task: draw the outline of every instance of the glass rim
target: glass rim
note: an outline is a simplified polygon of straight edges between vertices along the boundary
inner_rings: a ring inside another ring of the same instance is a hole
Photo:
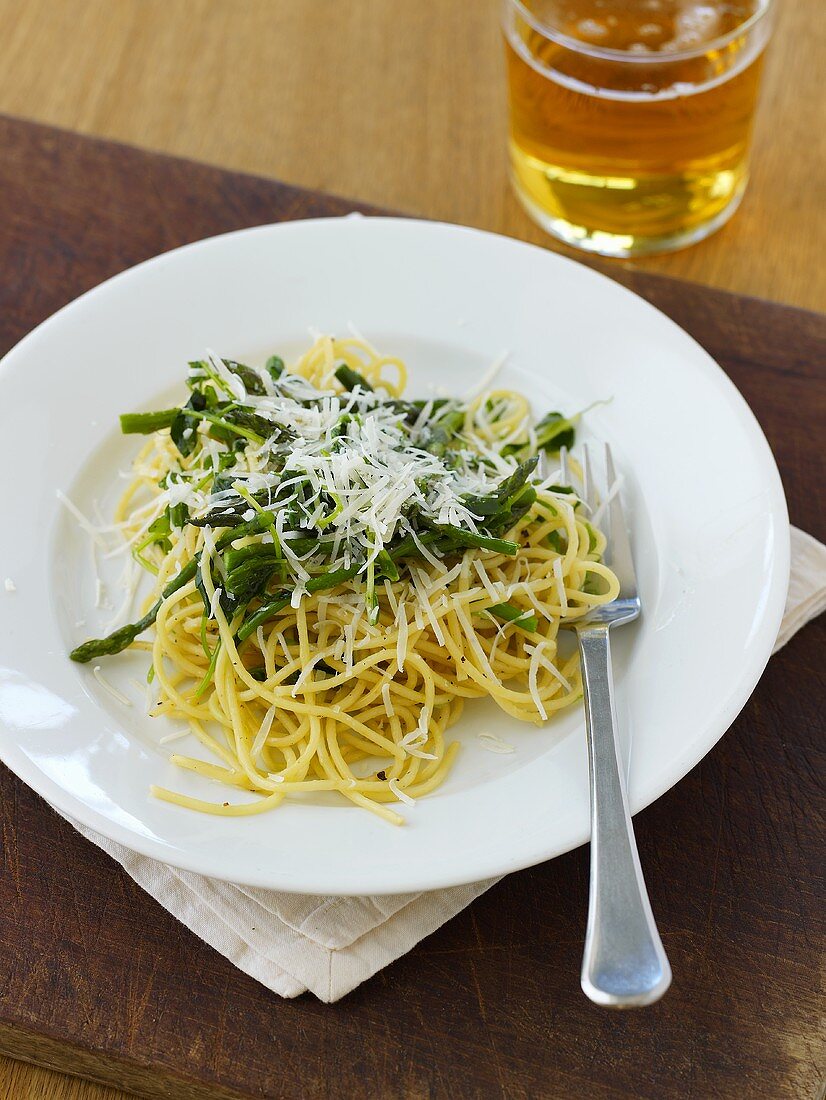
[[[640,53],[598,46],[572,37],[548,25],[530,11],[523,0],[504,0],[505,6],[516,10],[533,29],[547,38],[573,51],[601,59],[641,64],[667,64],[673,61],[694,59],[713,50],[722,48],[741,35],[750,32],[773,8],[775,0],[758,0],[759,7],[751,16],[732,30],[698,46],[669,53]]]

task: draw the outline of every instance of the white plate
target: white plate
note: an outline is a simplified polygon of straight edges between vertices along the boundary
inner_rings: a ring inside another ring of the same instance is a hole
[[[181,394],[185,363],[208,347],[238,358],[260,360],[273,351],[292,353],[308,343],[308,327],[342,333],[351,320],[381,348],[407,359],[414,394],[435,383],[461,394],[502,351],[511,353],[499,380],[528,392],[539,415],[553,407],[575,412],[599,398],[613,400],[588,414],[586,433],[612,442],[625,485],[644,609],[641,623],[616,632],[618,703],[630,745],[630,799],[635,812],[669,789],[714,745],[746,702],[768,658],[780,623],[788,575],[788,521],[780,480],[766,440],[738,392],[702,349],[653,307],[611,281],[558,255],[511,240],[452,226],[403,220],[350,218],[261,227],[214,238],[160,256],[112,279],[57,313],[9,352],[0,367],[0,468],[4,472],[0,576],[12,578],[18,591],[0,595],[0,756],[10,768],[59,809],[118,842],[170,864],[240,883],[300,892],[347,894],[400,892],[443,887],[507,872],[562,854],[588,837],[588,786],[582,711],[577,707],[543,730],[521,725],[485,703],[468,706],[457,732],[465,745],[445,787],[404,811],[408,824],[395,829],[360,809],[332,802],[291,803],[261,817],[220,819],[153,800],[147,790],[153,782],[219,800],[224,790],[169,765],[168,755],[186,744],[158,745],[168,727],[143,713],[144,655],[102,660],[107,677],[136,703],[126,709],[103,690],[89,667],[72,664],[66,653],[112,613],[96,611],[88,542],[55,499],[60,488],[87,512],[98,498],[105,513],[137,444],[117,434],[118,412],[156,407]],[[517,747],[512,755],[492,755],[474,735],[486,729]]]

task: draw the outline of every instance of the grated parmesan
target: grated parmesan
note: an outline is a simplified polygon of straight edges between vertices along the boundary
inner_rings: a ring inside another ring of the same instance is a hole
[[[462,627],[471,649],[477,659],[481,670],[495,683],[502,683],[494,672],[482,648],[475,631],[465,610],[457,600],[454,605],[454,612]]]
[[[510,754],[516,751],[515,747],[492,733],[485,731],[477,733],[477,737],[481,743],[483,748],[490,752],[500,754]]]
[[[487,573],[481,560],[477,558],[473,560],[473,566],[483,585],[488,595],[495,604],[502,601],[503,596],[501,591],[497,592]]]
[[[484,373],[478,383],[471,387],[471,389],[465,393],[464,400],[467,401],[489,389],[493,381],[507,361],[510,355],[510,351],[504,350]]]
[[[542,646],[545,643],[540,643],[532,650],[529,666],[528,680],[530,693],[537,710],[542,720],[547,722],[547,713],[542,702],[538,687],[538,672]]]
[[[104,676],[99,665],[93,666],[93,674],[102,687],[117,701],[127,707],[132,707],[132,701],[109,682]]]
[[[276,635],[276,638],[280,645],[285,656],[288,665],[292,663],[293,658],[283,632],[279,631]]]
[[[220,603],[222,594],[222,589],[219,585],[213,592],[210,601],[208,612],[208,619],[216,619],[216,611]]]
[[[436,755],[425,751],[420,747],[426,743],[428,738],[427,725],[427,717],[423,713],[417,728],[403,737],[400,743],[401,746],[408,755],[423,759],[433,760],[438,759]],[[423,721],[425,728],[422,728]]]
[[[429,621],[435,635],[440,645],[445,646],[445,638],[431,604],[425,586],[427,577],[417,568],[411,565],[409,571],[421,607],[424,611]]]
[[[621,490],[623,480],[622,475],[618,475],[613,482],[605,498],[600,504],[594,513],[591,521],[594,526],[599,527],[602,519],[608,507]]]
[[[444,573],[429,585],[426,590],[429,599],[437,592],[443,589],[453,582],[460,574],[464,563],[460,561],[447,572]]]
[[[174,741],[180,740],[190,734],[191,730],[187,729],[181,729],[169,733],[161,737],[158,742],[160,745],[164,745]]]
[[[553,563],[553,570],[560,606],[563,612],[568,610],[568,603],[562,568],[562,559],[556,558]]]
[[[404,602],[401,598],[399,601],[395,622],[397,630],[397,648],[396,659],[397,667],[399,672],[404,672],[404,665],[408,644],[409,631]]]
[[[547,643],[543,641],[536,647],[525,645],[525,651],[531,654],[538,650],[539,652],[538,660],[539,664],[553,675],[566,690],[570,692],[572,689],[572,685],[553,663],[545,656],[543,651]]]
[[[393,590],[392,584],[389,580],[385,579],[383,584],[392,613],[394,617],[398,614],[398,602]]]
[[[389,681],[382,684],[381,692],[386,713],[389,719],[395,716],[391,695],[390,685]]]
[[[118,582],[118,586],[123,589],[123,598],[120,605],[103,627],[107,632],[113,629],[122,620],[127,618],[132,606],[137,589],[141,579],[141,570],[131,556],[126,559],[124,567]],[[101,606],[108,609],[112,607],[111,603],[107,599]]]
[[[274,703],[268,709],[257,733],[251,749],[251,755],[254,761],[265,745],[272,726],[276,710]]]
[[[97,545],[104,549],[107,547],[105,541],[102,537],[102,533],[95,525],[91,523],[66,494],[59,490],[56,490],[56,495],[58,499],[74,517],[82,528]]]
[[[411,806],[415,804],[415,800],[411,797],[399,787],[397,779],[393,778],[388,781],[388,787],[398,800]]]

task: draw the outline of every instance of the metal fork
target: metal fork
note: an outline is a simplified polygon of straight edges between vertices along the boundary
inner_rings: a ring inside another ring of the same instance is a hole
[[[671,983],[671,970],[654,920],[643,877],[633,831],[618,740],[618,726],[613,694],[610,629],[639,618],[641,608],[626,525],[623,515],[610,448],[605,445],[605,464],[608,498],[605,506],[607,547],[603,559],[620,580],[620,595],[611,603],[594,609],[577,627],[584,693],[590,777],[591,843],[589,909],[580,983],[585,994],[597,1004],[614,1007],[635,1007],[655,1003],[665,992]],[[587,448],[583,448],[584,498],[593,516],[598,503],[594,474]],[[567,455],[562,451],[562,479],[568,485]]]

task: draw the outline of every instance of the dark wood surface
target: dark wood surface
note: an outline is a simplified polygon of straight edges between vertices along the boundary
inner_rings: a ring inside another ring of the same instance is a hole
[[[246,977],[179,924],[6,770],[0,768],[0,1051],[153,1096],[320,1098],[389,1097],[638,1098],[807,1100],[820,1095],[824,1076],[823,1003],[818,982],[823,940],[823,630],[823,623],[809,625],[771,663],[748,705],[725,738],[687,778],[636,819],[640,851],[675,978],[666,1000],[646,1010],[618,1015],[589,1005],[578,989],[587,887],[586,849],[509,877],[403,958],[334,1006],[307,997],[285,1002]],[[0,119],[0,348],[3,352],[52,311],[115,272],[159,252],[216,232],[269,221],[342,213],[353,203],[19,122]],[[822,431],[826,409],[826,317],[642,275],[616,265],[610,272],[680,322],[720,361],[754,408],[778,457],[795,523],[825,538]]]

